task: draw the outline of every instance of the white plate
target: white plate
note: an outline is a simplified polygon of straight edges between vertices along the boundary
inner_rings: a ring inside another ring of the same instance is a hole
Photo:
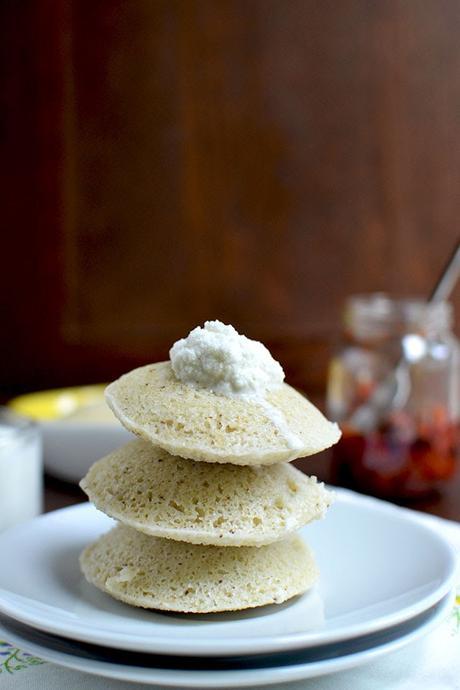
[[[118,447],[134,439],[134,435],[129,432],[120,425],[108,423],[82,422],[68,422],[64,420],[44,421],[38,422],[42,434],[45,469],[49,474],[65,481],[78,483],[96,460],[108,454]]]
[[[245,687],[296,681],[342,671],[374,660],[384,655],[397,650],[428,633],[443,621],[451,610],[453,597],[448,595],[433,607],[409,621],[367,637],[315,648],[301,652],[265,657],[261,665],[255,663],[235,662],[223,669],[207,668],[203,659],[200,667],[185,668],[180,665],[164,665],[171,657],[161,657],[162,666],[155,666],[156,658],[148,655],[104,649],[96,646],[84,645],[19,625],[3,620],[0,625],[0,634],[11,643],[26,651],[56,664],[100,676],[133,682],[154,684],[161,687],[206,688]]]
[[[0,611],[17,620],[42,630],[79,640],[122,649],[160,654],[208,656],[265,653],[317,646],[368,634],[405,621],[434,605],[452,588],[455,569],[455,556],[446,542],[409,513],[385,503],[377,503],[352,492],[341,491],[325,519],[302,530],[314,550],[321,572],[319,588],[286,604],[221,615],[176,615],[134,608],[116,601],[85,582],[79,571],[77,556],[84,546],[110,527],[112,521],[87,503],[48,514],[0,534],[0,552],[4,555],[0,572]]]

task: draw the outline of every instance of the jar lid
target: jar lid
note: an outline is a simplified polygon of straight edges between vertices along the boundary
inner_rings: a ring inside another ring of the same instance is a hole
[[[345,327],[354,337],[365,340],[392,337],[411,332],[415,332],[427,335],[451,328],[453,321],[453,312],[452,305],[447,302],[441,302],[430,304],[421,298],[413,297],[397,297],[382,293],[354,294],[345,301],[344,320]]]

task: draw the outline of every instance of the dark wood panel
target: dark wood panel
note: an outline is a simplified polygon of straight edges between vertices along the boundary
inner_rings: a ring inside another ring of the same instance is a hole
[[[2,324],[2,353],[0,375],[1,385],[29,381],[33,384],[35,370],[46,371],[49,362],[61,347],[59,333],[63,300],[64,268],[63,244],[66,233],[66,211],[63,198],[63,187],[66,182],[64,159],[65,134],[64,130],[67,53],[66,48],[66,13],[64,5],[48,2],[5,2],[0,4],[0,128],[2,200],[0,213],[2,232],[2,287],[0,299]]]
[[[1,4],[2,50],[1,104],[5,202],[2,212],[6,255],[2,301],[6,335],[0,373],[0,385],[10,389],[105,379],[132,365],[165,356],[172,341],[206,318],[221,318],[271,345],[285,365],[291,381],[312,391],[323,388],[328,352],[337,334],[341,302],[349,292],[385,289],[401,293],[426,293],[458,233],[460,166],[460,5],[453,0],[312,1],[308,0],[138,0],[131,4],[118,0],[47,2],[5,2]]]

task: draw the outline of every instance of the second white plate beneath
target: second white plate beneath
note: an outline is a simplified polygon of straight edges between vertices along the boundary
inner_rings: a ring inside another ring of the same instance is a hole
[[[338,672],[367,663],[399,649],[427,634],[447,618],[448,612],[452,610],[453,596],[447,595],[440,602],[421,614],[399,625],[365,637],[292,653],[265,656],[260,659],[251,656],[247,662],[245,657],[227,663],[225,657],[220,660],[193,658],[175,657],[138,654],[83,644],[36,630],[0,617],[0,634],[21,649],[62,666],[104,677],[152,685],[162,688],[173,686],[177,688],[216,688],[264,686],[312,678]]]

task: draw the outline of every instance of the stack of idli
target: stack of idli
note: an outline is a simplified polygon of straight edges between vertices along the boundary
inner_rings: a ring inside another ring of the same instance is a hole
[[[105,399],[121,423],[139,437],[95,463],[80,484],[96,507],[117,521],[117,526],[85,549],[79,561],[87,581],[119,600],[138,607],[181,612],[206,613],[250,608],[284,601],[309,589],[319,576],[311,550],[295,531],[325,515],[332,496],[315,477],[308,477],[288,463],[292,460],[319,452],[337,441],[341,432],[299,393],[284,383],[257,396],[229,396],[179,380],[170,361],[137,368],[108,386]]]

